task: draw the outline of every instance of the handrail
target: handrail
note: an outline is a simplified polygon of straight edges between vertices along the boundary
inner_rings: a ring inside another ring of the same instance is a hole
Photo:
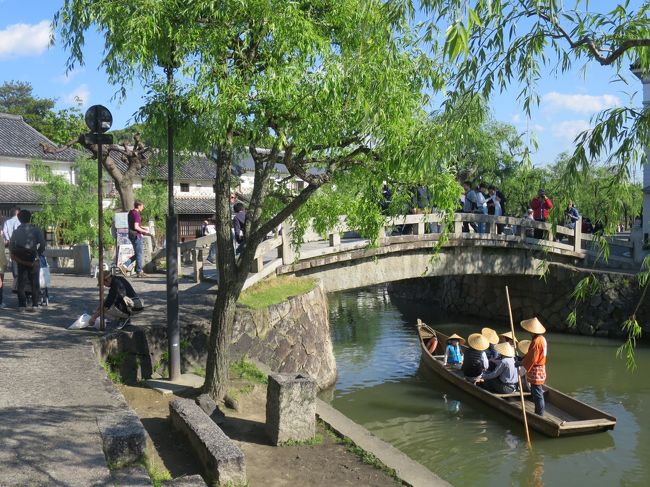
[[[448,240],[453,243],[460,240],[475,241],[477,245],[492,245],[503,247],[505,242],[512,242],[581,259],[599,253],[591,248],[594,237],[590,234],[582,234],[580,219],[573,228],[518,217],[486,215],[478,213],[454,213],[448,220],[443,212],[401,215],[387,217],[379,232],[377,244],[383,247],[407,242],[439,240],[445,225],[450,225]],[[284,221],[281,234],[262,242],[256,250],[252,273],[247,282],[247,286],[274,271],[280,266],[288,266],[296,262],[343,252],[357,251],[368,247],[371,239],[350,237],[357,229],[351,227],[346,216],[340,216],[337,224],[324,235],[315,232],[312,221],[303,235],[303,245],[295,255],[291,245],[292,225]],[[184,253],[191,252],[194,259],[201,259],[201,250],[210,246],[215,240],[214,234],[179,244],[180,251]],[[608,236],[609,245],[630,249],[634,247],[633,242]],[[327,245],[305,250],[304,245],[327,241]],[[633,259],[616,255],[615,262],[632,263]],[[195,265],[195,273],[202,272],[201,265]],[[269,255],[277,250],[277,256]],[[341,239],[346,232],[349,237]],[[402,233],[408,227],[408,234]],[[560,236],[563,240],[558,240],[555,236]]]

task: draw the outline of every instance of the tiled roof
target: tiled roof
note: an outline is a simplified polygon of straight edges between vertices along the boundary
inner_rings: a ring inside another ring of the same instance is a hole
[[[208,198],[192,198],[182,197],[184,198],[175,197],[175,212],[180,215],[183,214],[211,214],[215,213],[216,202],[214,197]]]
[[[0,183],[0,204],[16,204],[20,205],[31,204],[38,204],[39,200],[39,195],[34,189],[34,185],[30,184],[16,184]]]
[[[51,145],[55,144],[26,123],[21,116],[8,114],[4,113],[0,113],[0,155],[19,158],[36,159],[58,161],[74,161],[85,155],[75,149],[67,149],[57,154],[45,154],[38,143],[43,143]]]

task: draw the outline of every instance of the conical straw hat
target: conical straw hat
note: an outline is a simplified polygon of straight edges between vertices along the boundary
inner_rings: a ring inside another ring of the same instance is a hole
[[[514,349],[511,344],[507,342],[503,342],[495,345],[494,348],[498,353],[505,357],[514,357],[515,353]]]
[[[473,333],[468,338],[468,343],[470,347],[478,351],[482,351],[488,348],[490,343],[489,343],[488,339],[483,336],[484,335],[477,333]]]
[[[512,332],[509,331],[509,332],[499,334],[499,336],[500,336],[504,337],[510,340],[512,340]],[[517,342],[519,341],[515,339],[515,342]]]
[[[462,343],[466,342],[465,341],[463,338],[458,335],[455,333],[448,337],[448,340],[456,339],[458,340]]]
[[[522,340],[522,341],[518,343],[517,347],[520,352],[525,355],[527,354],[531,343],[531,340]]]
[[[495,330],[485,327],[486,328],[482,328],[481,333],[485,338],[487,338],[490,344],[496,345],[499,341],[498,335]]]
[[[525,330],[533,334],[544,334],[546,331],[545,327],[541,323],[536,317],[521,321],[520,326]]]

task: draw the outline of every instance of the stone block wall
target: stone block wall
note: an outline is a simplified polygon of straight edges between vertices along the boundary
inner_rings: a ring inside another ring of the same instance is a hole
[[[602,271],[594,273],[600,283],[598,291],[586,300],[577,305],[577,327],[568,327],[567,318],[575,306],[572,297],[576,284],[583,278],[589,275],[588,271],[567,266],[551,264],[545,278],[530,276],[448,276],[414,279],[389,284],[389,294],[407,301],[429,302],[453,314],[486,318],[492,321],[503,320],[504,326],[509,323],[505,286],[508,284],[515,322],[534,316],[539,317],[546,327],[552,330],[589,335],[619,337],[624,335],[621,325],[632,313],[640,297],[640,289],[635,275]],[[650,331],[650,307],[645,302],[636,317],[646,332]]]

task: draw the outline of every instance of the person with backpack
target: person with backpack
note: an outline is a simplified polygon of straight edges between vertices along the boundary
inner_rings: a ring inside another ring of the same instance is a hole
[[[39,296],[40,257],[45,253],[46,242],[41,230],[31,223],[31,212],[27,210],[21,210],[18,215],[20,225],[13,232],[10,239],[9,247],[12,259],[17,265],[17,277],[18,311],[22,312],[28,309],[25,289],[26,283],[30,282],[32,306],[29,310],[34,311],[38,310]]]
[[[109,271],[103,274],[104,280],[104,286],[108,289],[108,293],[103,302],[105,317],[111,318],[118,321],[118,329],[121,329],[130,319],[133,313],[139,312],[143,310],[143,302],[127,279],[121,276],[113,276]],[[89,321],[92,326],[100,315],[100,308],[99,305]]]

